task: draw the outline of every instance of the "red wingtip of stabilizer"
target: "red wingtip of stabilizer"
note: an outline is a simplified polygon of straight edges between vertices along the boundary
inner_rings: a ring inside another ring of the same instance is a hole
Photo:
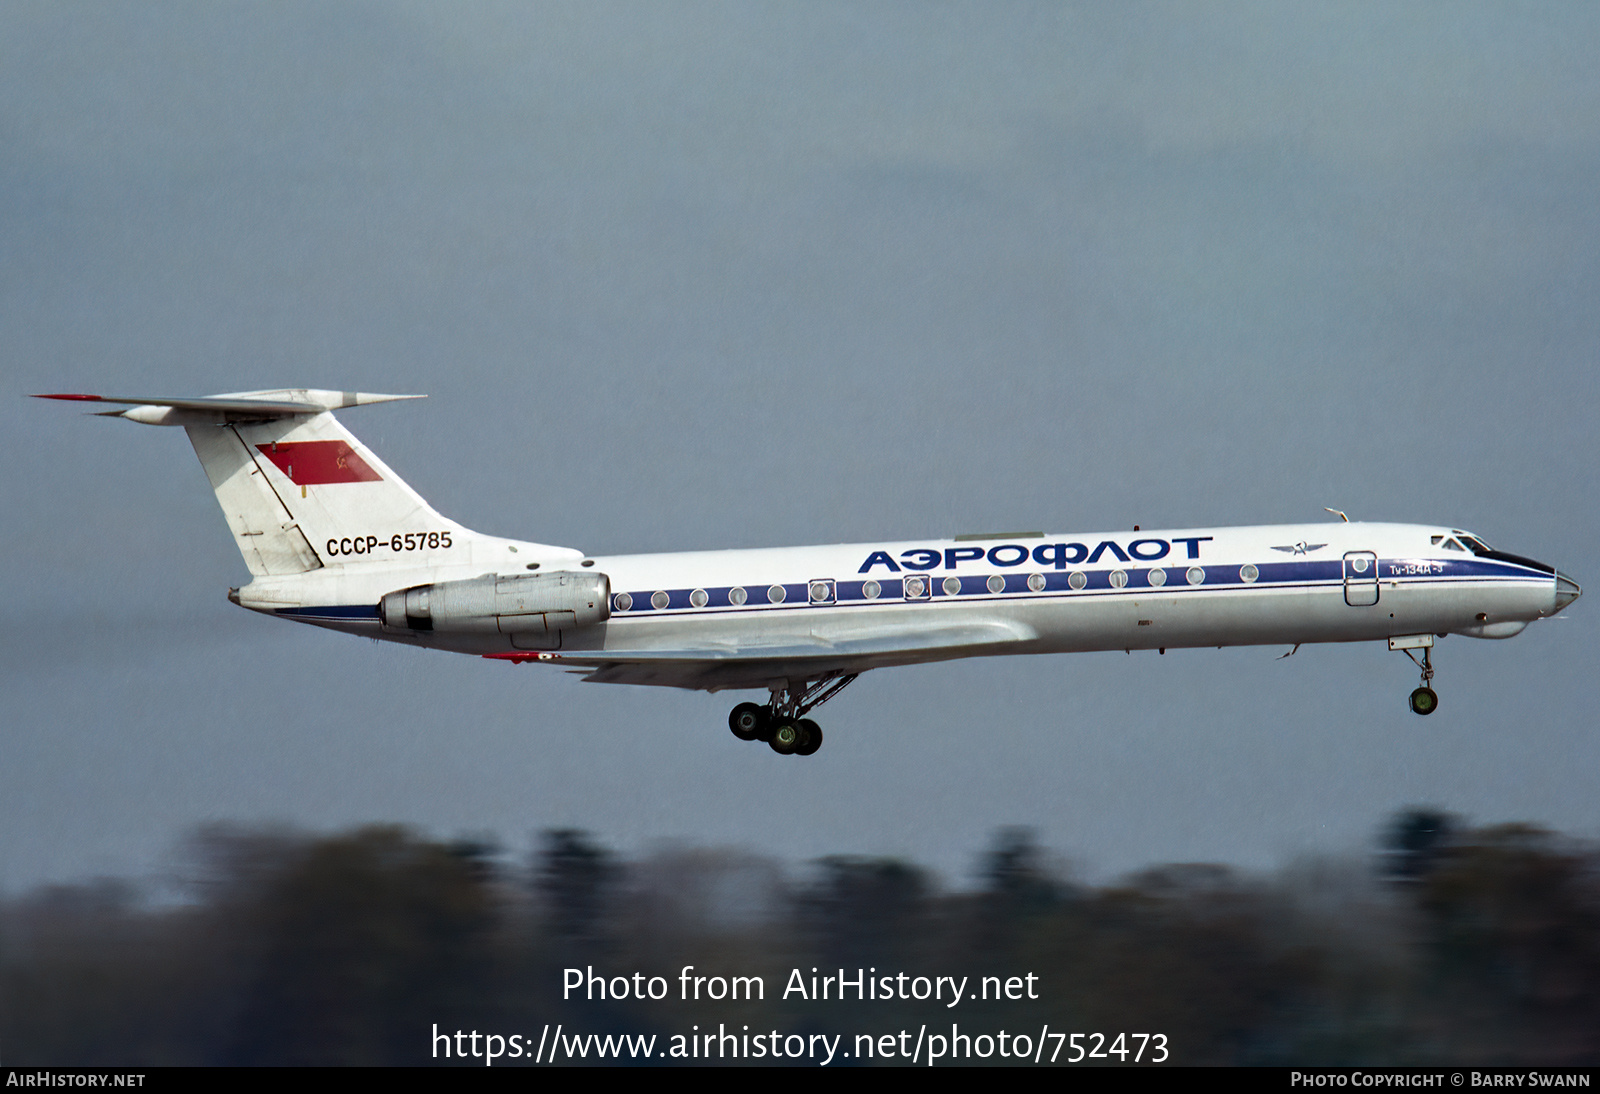
[[[105,401],[102,397],[90,394],[59,393],[57,394],[40,394],[29,396],[31,397],[58,400],[77,401]]]

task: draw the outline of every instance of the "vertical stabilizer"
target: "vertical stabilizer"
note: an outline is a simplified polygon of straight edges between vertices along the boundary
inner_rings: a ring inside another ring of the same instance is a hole
[[[465,529],[437,512],[328,412],[261,421],[187,426],[187,431],[252,574],[296,574],[327,565],[404,560],[425,562],[438,552],[460,545]]]
[[[255,576],[303,573],[324,566],[322,561],[234,428],[227,425],[190,426],[186,430],[217,497],[226,520],[250,572]]]
[[[472,532],[441,515],[332,416],[334,409],[421,397],[297,388],[190,398],[113,397],[84,394],[50,394],[37,397],[83,403],[131,404],[130,409],[99,412],[144,424],[184,427],[207,475],[246,564],[254,576],[296,575],[327,567],[399,562],[426,565],[469,562],[474,544],[530,549],[552,559],[582,558],[579,552],[549,545],[496,539]]]

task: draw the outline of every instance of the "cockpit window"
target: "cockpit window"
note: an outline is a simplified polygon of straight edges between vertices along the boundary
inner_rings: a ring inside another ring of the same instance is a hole
[[[1438,546],[1444,538],[1442,535],[1434,535],[1430,537],[1430,545]]]
[[[1485,555],[1491,552],[1491,548],[1480,540],[1472,536],[1462,533],[1458,533],[1459,539],[1476,555]]]
[[[1460,552],[1464,552],[1465,548],[1453,538],[1445,540],[1442,545],[1446,549]]]

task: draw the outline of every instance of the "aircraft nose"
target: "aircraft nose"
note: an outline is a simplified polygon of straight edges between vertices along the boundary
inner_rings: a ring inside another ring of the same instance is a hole
[[[1555,575],[1556,589],[1556,612],[1561,611],[1581,595],[1581,587],[1569,577],[1557,571]]]

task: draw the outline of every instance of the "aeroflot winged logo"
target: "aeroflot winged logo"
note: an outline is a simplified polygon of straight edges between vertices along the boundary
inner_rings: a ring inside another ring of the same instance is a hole
[[[258,450],[267,457],[298,486],[375,481],[381,481],[381,477],[343,440],[322,440],[257,445]]]
[[[1325,543],[1309,544],[1305,541],[1300,541],[1293,545],[1273,546],[1272,550],[1298,555],[1302,555],[1319,550],[1328,545]]]

